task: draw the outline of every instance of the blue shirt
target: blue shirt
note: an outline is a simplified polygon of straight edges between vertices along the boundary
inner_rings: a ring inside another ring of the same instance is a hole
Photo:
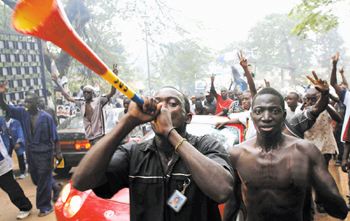
[[[4,144],[9,154],[12,152],[10,142],[10,137],[9,132],[7,128],[5,119],[2,117],[0,117],[0,134]]]
[[[25,149],[25,139],[23,131],[20,123],[18,120],[11,118],[7,124],[9,127],[11,134],[11,140],[13,145],[17,144],[21,145],[20,146],[16,152],[18,155],[22,155],[24,153]]]
[[[24,134],[28,149],[33,152],[47,152],[53,150],[53,144],[58,141],[58,136],[56,127],[52,118],[49,114],[44,111],[39,111],[37,120],[34,127],[32,132],[31,125],[31,118],[29,112],[22,107],[16,107],[12,105],[9,105],[10,116],[20,121]]]

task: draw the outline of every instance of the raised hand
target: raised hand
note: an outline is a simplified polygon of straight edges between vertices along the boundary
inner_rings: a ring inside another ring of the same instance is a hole
[[[51,75],[51,79],[55,82],[59,81],[58,80],[58,76],[56,74],[52,73]]]
[[[270,82],[268,80],[264,79],[265,85],[265,87],[271,87],[270,84]]]
[[[212,74],[210,78],[212,83],[213,81],[214,83],[215,78],[215,74]]]
[[[328,81],[325,81],[319,78],[318,77],[315,71],[312,71],[312,73],[313,77],[309,76],[306,76],[312,83],[315,87],[316,89],[322,93],[328,93],[329,91],[329,86],[327,82]]]
[[[248,69],[248,63],[247,59],[243,56],[242,50],[241,52],[241,49],[239,53],[237,53],[239,59],[240,65],[241,65],[243,69]]]
[[[132,118],[130,119],[136,123],[136,124],[140,124],[148,122],[153,120],[156,118],[160,111],[162,106],[153,98],[145,97],[143,97],[145,103],[141,106],[133,102],[130,103],[127,114]]]
[[[339,71],[342,76],[344,73],[344,67],[341,67]]]
[[[332,61],[333,65],[336,65],[339,60],[339,52],[335,52],[337,53],[333,56],[332,57]]]
[[[117,75],[118,75],[118,65],[117,64],[113,64],[113,73]]]

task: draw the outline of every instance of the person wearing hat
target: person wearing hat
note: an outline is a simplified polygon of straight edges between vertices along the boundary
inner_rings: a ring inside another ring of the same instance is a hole
[[[82,101],[75,98],[69,95],[58,82],[56,76],[52,75],[52,79],[58,87],[65,99],[71,102],[75,102],[79,106],[81,107],[81,111],[83,118],[86,139],[88,139],[91,145],[95,144],[98,140],[104,136],[105,132],[104,123],[103,108],[108,102],[112,96],[116,93],[116,89],[112,86],[110,93],[104,96],[95,96],[95,91],[93,86],[87,85],[83,87],[83,96],[84,100]]]

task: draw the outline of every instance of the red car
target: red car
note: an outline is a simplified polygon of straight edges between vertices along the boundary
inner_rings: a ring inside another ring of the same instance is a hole
[[[56,220],[61,221],[78,220],[82,221],[86,220],[113,221],[129,221],[129,192],[127,188],[121,190],[110,199],[103,199],[96,196],[92,190],[81,192],[73,188],[70,183],[64,187],[58,200],[55,205]],[[214,124],[227,120],[225,117],[211,116],[194,115],[191,124],[188,125],[187,130],[190,133],[194,135],[200,135],[209,134],[222,142],[226,149],[234,144],[237,144],[243,141],[243,133],[244,127],[239,124],[232,124],[220,129],[216,129]],[[143,140],[151,139],[155,134],[151,133],[146,135]],[[223,205],[220,205],[220,212],[223,213]]]

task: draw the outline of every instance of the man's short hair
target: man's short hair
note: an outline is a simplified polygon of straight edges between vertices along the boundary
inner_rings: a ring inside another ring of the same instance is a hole
[[[28,91],[27,93],[26,91],[25,98],[25,102],[26,100],[28,101],[35,104],[36,105],[40,104],[39,103],[40,98],[36,93]]]
[[[297,98],[298,100],[299,98],[299,94],[296,92],[292,91],[287,94],[294,94]]]
[[[221,91],[227,91],[229,90],[225,87],[221,87],[220,90]]]
[[[182,92],[178,89],[172,86],[165,86],[160,89],[168,88],[173,89],[179,92],[182,96],[185,102],[185,109],[186,113],[190,113],[191,112],[190,107],[190,103],[188,97]]]
[[[279,98],[281,107],[282,107],[282,110],[285,110],[285,105],[283,96],[276,90],[275,89],[270,87],[266,87],[266,88],[261,89],[254,97],[252,101],[252,107],[254,107],[254,104],[257,97],[261,95],[268,94],[277,96]]]
[[[40,98],[36,93],[32,92],[28,91],[28,93],[27,91],[25,95],[27,99],[28,98],[30,97],[30,99],[40,100],[38,99]]]

